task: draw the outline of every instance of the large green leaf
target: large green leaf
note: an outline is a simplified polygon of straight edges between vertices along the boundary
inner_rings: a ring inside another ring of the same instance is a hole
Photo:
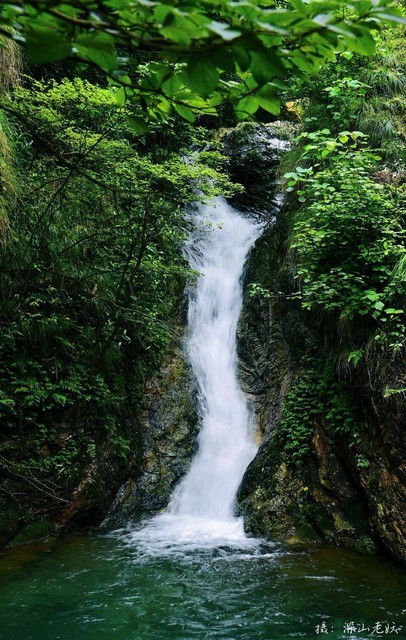
[[[372,55],[375,51],[376,47],[374,39],[370,33],[367,29],[357,26],[353,26],[349,28],[352,36],[345,36],[345,41],[348,48],[357,53],[364,55]]]
[[[199,93],[203,96],[208,96],[217,86],[219,79],[219,73],[214,65],[210,62],[208,58],[204,58],[200,56],[193,56],[189,61],[187,70],[188,84]]]
[[[282,63],[273,50],[265,50],[255,51],[251,54],[252,59],[251,64],[251,70],[255,79],[260,85],[264,84],[274,77],[282,77],[286,71]]]
[[[148,132],[149,128],[145,120],[141,117],[137,116],[134,116],[130,115],[132,116],[127,116],[127,123],[129,127],[139,134],[143,134]]]
[[[213,32],[222,37],[223,40],[227,41],[232,40],[236,38],[241,35],[241,32],[235,29],[231,29],[228,24],[216,21],[211,21],[207,26],[208,30]]]
[[[238,101],[236,108],[236,114],[239,119],[246,119],[257,111],[259,104],[257,98],[254,96],[247,96]]]
[[[256,97],[258,101],[259,106],[274,115],[279,115],[280,111],[280,101],[278,96],[272,88],[266,86],[258,92]]]
[[[174,102],[174,107],[176,111],[181,117],[190,122],[194,122],[196,117],[192,109],[191,108],[181,104],[175,103]]]
[[[105,71],[113,71],[117,66],[117,55],[115,49],[115,43],[114,38],[110,35],[100,31],[81,34],[75,39],[75,45],[79,56],[96,64]]]
[[[62,34],[55,31],[50,30],[48,26],[40,25],[33,23],[27,33],[26,40],[26,52],[28,60],[33,64],[40,64],[59,61],[70,56],[72,51],[71,46]]]

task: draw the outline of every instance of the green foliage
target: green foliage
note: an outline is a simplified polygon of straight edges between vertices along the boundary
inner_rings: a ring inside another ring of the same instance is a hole
[[[267,299],[271,297],[270,291],[265,288],[260,284],[258,283],[251,283],[248,288],[248,293],[251,298],[257,298]]]
[[[404,153],[406,132],[405,119],[405,106],[406,70],[404,50],[404,27],[399,27],[383,29],[377,37],[377,53],[370,60],[366,60],[358,55],[345,52],[338,56],[334,63],[327,64],[317,76],[306,82],[299,81],[295,90],[301,104],[305,106],[304,119],[305,125],[309,131],[329,128],[333,135],[347,129],[360,131],[368,135],[369,143],[373,148],[380,148],[380,154],[385,162],[396,168],[400,168],[405,159]]]
[[[404,22],[401,11],[396,5],[380,0],[331,0],[321,5],[318,0],[292,0],[282,6],[266,3],[260,6],[256,1],[234,2],[222,0],[215,4],[202,0],[165,4],[155,1],[134,3],[129,0],[103,0],[95,4],[83,1],[43,3],[21,0],[17,2],[2,2],[1,22],[4,34],[23,44],[30,63],[56,62],[72,56],[86,65],[95,65],[104,72],[113,86],[120,87],[119,100],[129,98],[143,114],[143,120],[167,120],[169,114],[175,112],[188,121],[194,121],[195,112],[215,115],[217,107],[226,100],[231,102],[239,119],[250,118],[260,107],[275,115],[279,112],[279,91],[287,87],[280,82],[286,77],[300,77],[317,72],[326,60],[334,60],[335,52],[351,50],[366,56],[375,52],[375,42],[372,32],[386,22]],[[154,61],[131,69],[126,57],[117,53],[126,50],[133,59],[138,52],[154,52]]]
[[[330,364],[325,367],[320,361],[311,367],[304,370],[296,380],[284,400],[281,419],[278,425],[278,437],[288,460],[298,463],[304,462],[311,451],[311,443],[316,427],[323,428],[328,434],[344,437],[349,441],[359,432],[361,425],[354,394],[347,382],[343,380],[339,380]]]
[[[290,258],[296,265],[296,283],[292,297],[300,303],[302,321],[312,335],[311,346],[305,345],[300,353],[304,360],[311,354],[317,361],[309,373],[308,365],[300,363],[304,370],[282,405],[281,438],[288,460],[305,460],[311,449],[311,440],[316,426],[327,431],[331,439],[342,438],[352,447],[358,470],[366,472],[371,464],[363,452],[365,443],[382,424],[395,424],[402,419],[405,409],[404,369],[406,256],[404,245],[405,213],[404,175],[404,54],[400,47],[399,29],[385,30],[378,38],[378,52],[371,62],[362,62],[357,54],[345,53],[309,82],[297,82],[289,97],[297,97],[296,109],[303,112],[303,130],[298,137],[298,144],[284,162],[286,186],[289,193]]]
[[[311,170],[311,174],[300,174],[302,199],[305,203],[303,208],[298,212],[294,226],[292,247],[296,252],[302,297],[302,304],[305,309],[337,313],[340,319],[352,320],[357,316],[364,316],[372,320],[376,339],[386,339],[392,349],[400,348],[404,338],[401,299],[405,292],[401,279],[393,277],[395,267],[404,257],[404,211],[399,195],[391,189],[372,179],[378,157],[365,149],[357,150],[351,141],[354,134],[346,132],[333,141],[327,139],[305,146],[304,154],[311,152],[319,159]],[[331,158],[323,166],[321,155]]]
[[[0,414],[4,437],[0,445],[2,465],[9,473],[20,474],[29,468],[58,479],[58,483],[75,483],[84,465],[101,455],[102,448],[109,447],[114,458],[129,459],[136,435],[133,424],[141,405],[144,382],[156,369],[171,339],[188,270],[179,251],[186,232],[184,209],[190,201],[230,191],[230,184],[215,168],[221,165],[221,156],[214,150],[185,162],[184,157],[191,147],[203,144],[206,134],[171,118],[163,130],[157,125],[146,138],[137,136],[127,118],[132,117],[132,108],[119,105],[110,91],[77,79],[46,85],[32,81],[30,88],[17,88],[12,100],[3,96],[2,107],[13,122],[19,153],[18,200],[10,215],[10,227],[0,255],[1,291],[0,315],[1,333]]]
[[[303,460],[309,454],[312,436],[314,431],[315,420],[320,416],[322,409],[321,401],[318,395],[317,383],[309,376],[304,375],[295,382],[284,401],[282,415],[278,427],[278,437],[281,439],[283,448],[290,459],[297,461]]]

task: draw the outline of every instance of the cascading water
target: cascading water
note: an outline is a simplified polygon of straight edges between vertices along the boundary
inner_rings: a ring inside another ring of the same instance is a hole
[[[242,303],[242,297],[240,280],[247,254],[260,232],[261,226],[242,216],[220,198],[214,204],[200,208],[195,232],[186,245],[186,253],[190,266],[200,274],[196,289],[190,294],[188,318],[189,334],[187,348],[189,358],[199,386],[199,397],[202,425],[199,438],[199,449],[190,469],[175,491],[169,507],[169,513],[193,517],[200,517],[225,520],[233,517],[234,498],[245,469],[254,456],[256,449],[250,430],[250,415],[245,398],[237,382],[236,357],[236,331]]]
[[[195,288],[191,289],[189,300],[187,353],[198,384],[201,425],[198,450],[190,469],[175,490],[166,513],[151,520],[147,525],[131,534],[131,540],[159,550],[185,545],[198,548],[225,545],[250,546],[253,541],[244,535],[242,518],[234,517],[233,510],[236,493],[244,472],[256,452],[252,427],[252,417],[237,378],[236,331],[242,304],[241,277],[248,252],[262,231],[262,225],[240,214],[220,197],[210,204],[200,206],[196,213],[193,232],[186,243],[185,252],[191,267],[199,273]]]

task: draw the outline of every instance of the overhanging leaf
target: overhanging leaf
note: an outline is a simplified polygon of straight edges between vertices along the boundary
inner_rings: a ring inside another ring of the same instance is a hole
[[[104,70],[110,72],[114,70],[117,66],[118,61],[113,38],[109,34],[102,32],[91,32],[87,33],[83,33],[76,38],[75,45],[79,56],[96,64]]]
[[[127,123],[129,127],[139,134],[143,134],[148,132],[149,128],[147,124],[144,119],[138,116],[127,116]]]
[[[175,103],[174,107],[177,113],[183,118],[189,121],[190,122],[194,122],[196,117],[192,109],[184,105]]]
[[[280,101],[278,96],[270,88],[266,87],[259,91],[256,96],[259,104],[265,110],[274,115],[279,115],[280,111]]]
[[[241,119],[245,119],[257,111],[258,107],[258,99],[254,96],[247,96],[238,101],[236,109],[237,116]]]
[[[187,84],[193,89],[203,96],[207,96],[214,90],[218,83],[219,79],[219,73],[215,66],[207,59],[200,56],[194,56],[189,59],[188,66],[186,74]]]
[[[26,51],[28,60],[33,64],[42,64],[52,62],[56,62],[70,56],[71,52],[71,46],[61,33],[49,29],[48,27],[34,24],[31,27],[26,36]]]

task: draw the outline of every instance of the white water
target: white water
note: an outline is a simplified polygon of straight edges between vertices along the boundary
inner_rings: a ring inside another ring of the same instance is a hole
[[[251,414],[237,378],[236,331],[242,304],[241,278],[248,253],[261,232],[263,226],[237,212],[219,197],[209,205],[200,206],[195,215],[193,231],[184,249],[190,266],[200,274],[189,296],[187,353],[198,384],[201,426],[198,451],[188,472],[176,488],[166,513],[153,519],[143,527],[129,534],[129,540],[151,551],[159,552],[173,548],[211,548],[224,545],[246,548],[255,545],[255,541],[245,536],[242,519],[233,515],[235,496],[245,470],[256,453]]]

